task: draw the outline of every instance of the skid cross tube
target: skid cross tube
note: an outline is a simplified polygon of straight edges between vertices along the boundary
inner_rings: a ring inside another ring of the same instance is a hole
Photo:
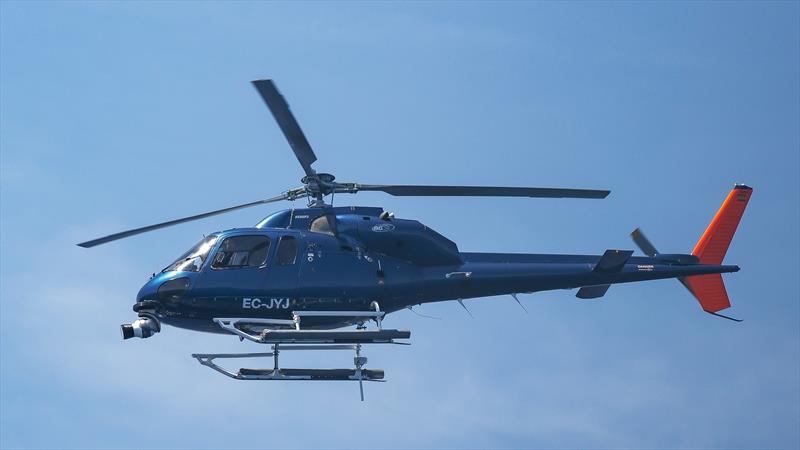
[[[213,321],[218,324],[221,328],[238,336],[255,342],[262,343],[261,337],[244,331],[236,327],[236,325],[241,323],[259,325],[266,325],[291,326],[295,323],[291,320],[273,319],[247,318],[214,318]]]

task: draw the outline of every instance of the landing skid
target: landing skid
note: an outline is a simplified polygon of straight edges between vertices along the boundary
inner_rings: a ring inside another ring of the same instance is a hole
[[[293,320],[258,319],[248,318],[217,318],[213,319],[221,328],[244,339],[263,344],[271,345],[271,352],[226,354],[191,354],[199,363],[236,380],[320,381],[359,381],[360,399],[364,402],[363,381],[385,382],[384,371],[380,369],[364,369],[368,359],[360,353],[363,344],[394,344],[411,345],[395,339],[410,339],[410,330],[381,329],[381,323],[384,313],[379,308],[377,303],[373,302],[374,311],[303,311],[293,312]],[[279,352],[290,350],[315,350],[320,351],[349,350],[354,352],[353,369],[283,368],[279,366]],[[379,328],[369,330],[362,326],[355,330],[303,330],[300,326],[302,316],[316,316],[345,317],[357,320],[361,318],[375,320]],[[225,368],[215,362],[216,359],[241,359],[244,358],[273,358],[273,368],[241,368],[235,372]],[[278,329],[269,327],[285,327],[290,324],[294,329]],[[256,333],[254,329],[263,329]]]
[[[273,344],[272,352],[266,353],[216,354],[191,354],[201,364],[234,379],[240,380],[317,381],[359,381],[361,401],[364,401],[363,381],[385,382],[384,377],[384,371],[380,369],[364,369],[363,367],[367,362],[367,358],[361,355],[361,344],[345,345],[311,345]],[[355,369],[322,369],[300,368],[280,368],[279,363],[279,353],[288,350],[350,350],[355,352],[354,363]],[[256,369],[240,368],[236,373],[215,363],[214,359],[253,358],[258,357],[272,357],[274,362],[273,368]]]

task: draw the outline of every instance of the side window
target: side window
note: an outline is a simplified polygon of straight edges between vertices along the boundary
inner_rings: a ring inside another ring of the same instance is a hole
[[[330,214],[326,214],[315,219],[311,224],[309,230],[313,232],[331,235],[335,235],[335,220],[334,216]]]
[[[281,236],[276,253],[276,263],[279,265],[290,265],[295,264],[298,246],[296,238],[293,236]]]
[[[218,269],[253,267],[258,267],[264,265],[270,245],[270,239],[266,236],[250,235],[252,236],[237,236],[226,238],[221,244],[214,257],[211,268]]]

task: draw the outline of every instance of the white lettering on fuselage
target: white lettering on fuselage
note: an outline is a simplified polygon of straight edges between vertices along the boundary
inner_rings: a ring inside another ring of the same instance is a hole
[[[374,232],[390,232],[394,230],[395,228],[396,227],[392,224],[385,223],[383,224],[374,225],[371,229]]]
[[[288,309],[290,304],[290,298],[271,298],[267,299],[255,298],[243,298],[242,305],[242,309],[259,309],[263,308],[270,309]]]

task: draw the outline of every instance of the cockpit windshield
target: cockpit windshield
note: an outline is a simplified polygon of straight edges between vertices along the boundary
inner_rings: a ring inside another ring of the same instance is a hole
[[[218,238],[218,235],[210,235],[202,240],[185,253],[174,262],[164,269],[161,272],[178,271],[191,271],[195,272],[199,271],[209,252],[216,242]]]

